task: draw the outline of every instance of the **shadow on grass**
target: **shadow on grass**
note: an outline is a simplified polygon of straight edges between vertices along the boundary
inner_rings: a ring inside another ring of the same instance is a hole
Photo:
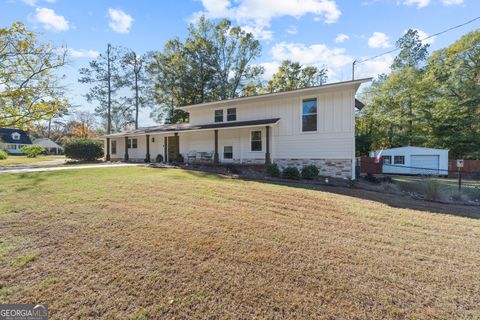
[[[342,186],[333,186],[314,183],[310,183],[303,181],[281,181],[245,178],[240,176],[236,179],[274,185],[324,192],[346,196],[355,198],[383,203],[391,207],[403,209],[408,209],[432,213],[437,213],[477,219],[480,219],[480,207],[476,206],[449,204],[414,199],[405,195],[392,194],[366,190],[357,188],[350,188]],[[188,168],[182,169],[196,177],[213,179],[232,179],[232,177],[224,174],[212,172],[206,172],[198,170],[192,170]]]

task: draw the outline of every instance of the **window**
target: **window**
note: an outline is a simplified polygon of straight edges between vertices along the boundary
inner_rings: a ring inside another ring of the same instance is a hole
[[[233,159],[233,147],[231,146],[224,146],[223,158],[226,159]]]
[[[20,140],[20,134],[17,132],[13,132],[11,135],[13,140]]]
[[[403,156],[394,156],[394,162],[395,166],[397,164],[404,165],[405,163],[405,157]]]
[[[228,109],[227,110],[227,121],[236,121],[236,108],[230,108]]]
[[[260,131],[252,131],[251,134],[251,151],[262,151],[262,132]]]
[[[154,143],[155,142],[155,138],[153,136],[152,138],[152,143]]]
[[[214,117],[214,121],[217,122],[223,122],[223,110],[221,109],[219,110],[215,110],[214,115],[215,115]]]
[[[117,145],[115,140],[114,140],[112,141],[111,142],[111,154],[116,154],[117,150]]]
[[[135,137],[134,139],[128,139],[128,148],[136,149],[138,145],[138,141]]]
[[[383,164],[388,165],[392,164],[391,163],[391,156],[382,156]]]
[[[307,100],[303,100],[302,111],[302,131],[305,132],[317,131],[317,99],[309,99]]]

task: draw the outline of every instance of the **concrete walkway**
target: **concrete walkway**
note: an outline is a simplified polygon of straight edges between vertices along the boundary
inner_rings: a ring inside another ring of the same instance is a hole
[[[21,168],[15,167],[9,168],[5,167],[0,170],[0,174],[5,173],[26,173],[35,172],[58,171],[67,170],[88,169],[99,168],[122,167],[126,167],[145,166],[145,164],[139,163],[113,163],[109,164],[108,163],[104,164],[82,165],[73,165],[58,167],[51,167],[26,168]]]

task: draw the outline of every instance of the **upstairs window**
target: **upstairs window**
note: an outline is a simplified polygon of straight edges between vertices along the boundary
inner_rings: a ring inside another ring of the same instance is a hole
[[[17,132],[13,132],[11,135],[13,140],[20,140],[20,134]]]
[[[399,164],[400,165],[404,165],[405,163],[405,157],[403,156],[394,156],[394,163],[395,165]]]
[[[117,144],[115,140],[112,140],[111,143],[111,154],[116,154],[117,150]]]
[[[215,110],[214,113],[214,122],[223,122],[223,109],[219,109],[221,110]]]
[[[230,108],[228,109],[227,110],[227,121],[236,121],[236,108]]]
[[[128,139],[128,148],[135,149],[138,147],[138,139],[136,138],[132,138],[134,139]]]
[[[260,131],[252,131],[251,134],[251,151],[262,151],[262,132]]]
[[[304,132],[308,132],[317,131],[317,99],[306,99],[308,100],[303,100],[302,111],[302,131]]]

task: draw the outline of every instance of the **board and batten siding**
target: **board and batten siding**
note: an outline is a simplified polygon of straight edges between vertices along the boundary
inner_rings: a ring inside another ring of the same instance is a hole
[[[220,107],[216,106],[187,110],[190,114],[190,123],[194,125],[214,123],[214,110],[224,109],[224,120],[226,120],[226,113],[228,108],[236,108],[237,121],[242,121],[275,118],[281,118],[280,122],[272,129],[272,158],[305,159],[349,159],[353,161],[355,152],[354,137],[354,117],[355,91],[351,88],[311,95],[273,99],[266,101],[255,102],[247,101],[233,101]],[[302,132],[302,100],[317,98],[317,132]],[[256,158],[249,150],[249,132],[256,129],[219,130],[219,144],[228,131],[234,131],[240,134],[245,145],[236,147],[241,149],[242,157]],[[265,137],[265,131],[262,127],[262,136]],[[195,143],[199,142],[196,138]]]

